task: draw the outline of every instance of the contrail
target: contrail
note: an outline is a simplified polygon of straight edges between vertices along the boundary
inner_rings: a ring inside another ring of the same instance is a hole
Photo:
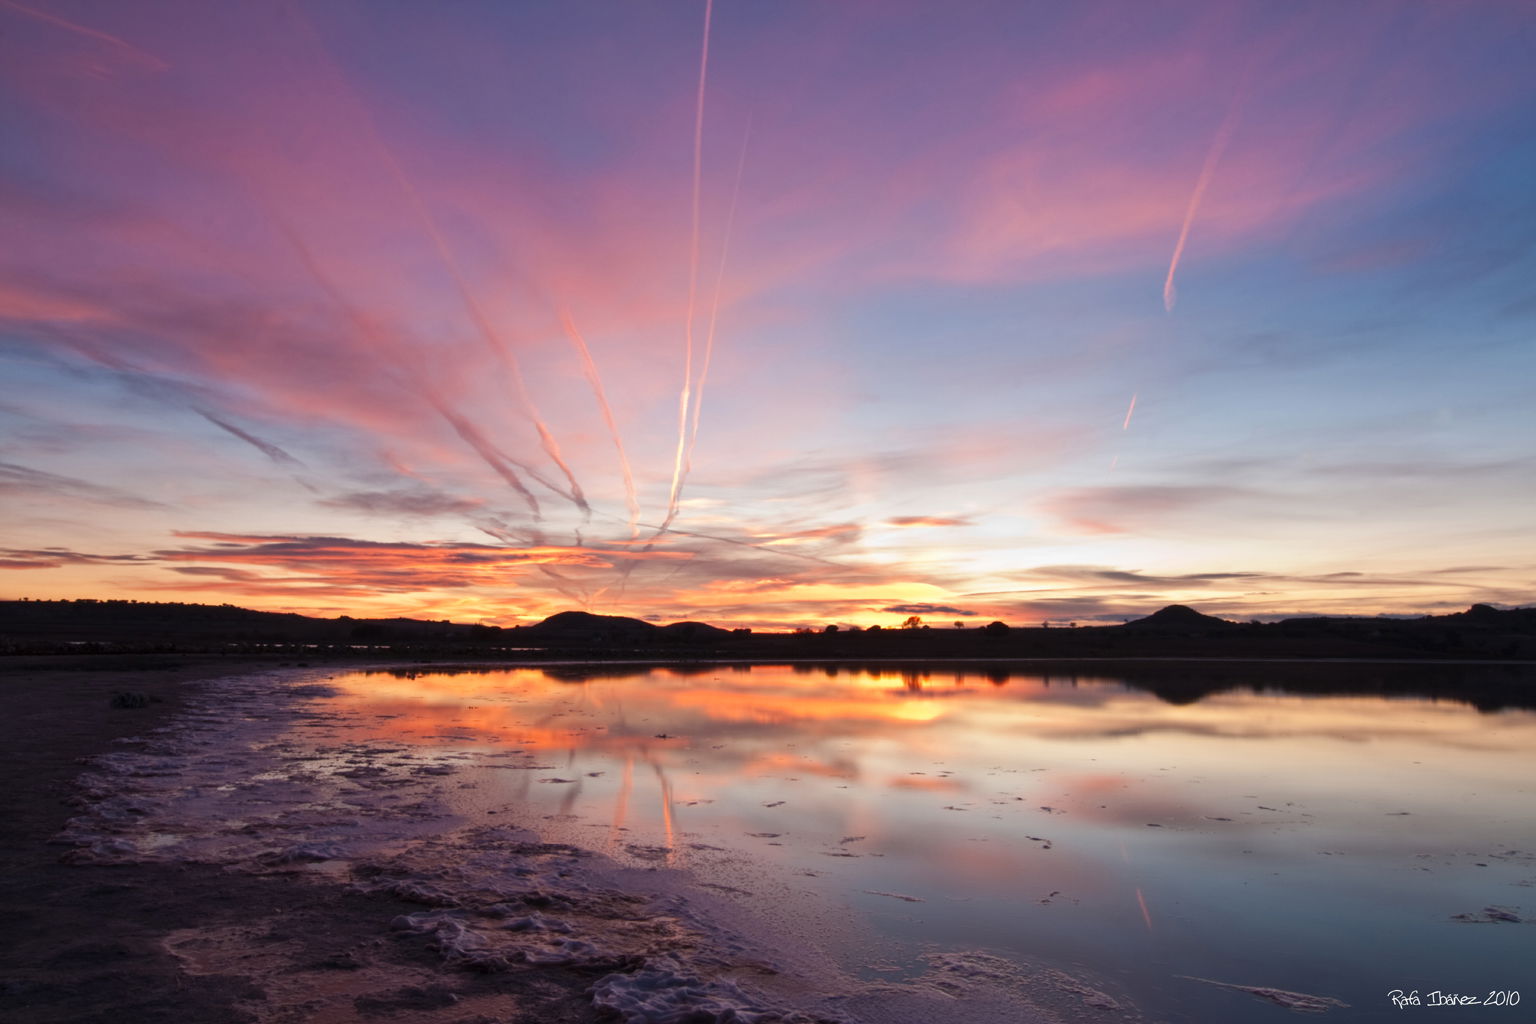
[[[1131,421],[1136,405],[1137,398],[1139,393],[1133,393],[1122,426],[1122,431],[1127,430]]]
[[[213,415],[190,398],[187,386],[171,382],[59,329],[45,326],[47,333],[83,356],[113,371],[125,387],[158,401],[189,409],[209,422],[260,451],[277,464],[294,467],[306,468],[304,463],[280,447]],[[316,489],[307,481],[294,474],[293,479],[308,490]]]
[[[699,269],[701,191],[702,171],[702,144],[711,18],[713,0],[706,0],[706,4],[696,100],[696,112],[693,153],[692,208],[688,296],[685,323],[685,354],[684,381],[679,397],[678,436],[672,480],[663,525],[669,525],[677,515],[682,481],[693,376],[693,331],[696,309]]]
[[[406,193],[421,224],[432,241],[442,263],[454,282],[461,298],[483,341],[508,369],[523,405],[536,429],[543,449],[567,479],[571,493],[565,495],[585,513],[590,515],[591,509],[576,478],[562,455],[557,442],[541,416],[528,390],[517,359],[490,321],[469,287],[456,258],[420,194],[385,143],[375,134],[376,141],[397,182]]]
[[[407,374],[408,386],[418,391],[454,430],[456,434],[480,456],[482,460],[524,499],[536,520],[542,515],[537,499],[497,449],[486,440],[478,428],[450,408],[434,391]],[[269,210],[275,225],[297,252],[304,267],[321,290],[338,306],[351,322],[354,328],[376,348],[395,359],[394,346],[384,342],[375,327],[355,308],[325,271],[321,268],[308,246],[284,218]]]
[[[685,530],[660,524],[639,523],[642,528],[655,530],[657,535],[664,533],[710,541],[757,550],[763,553],[809,561],[846,570],[858,571],[854,566],[828,559],[795,551],[791,548],[776,547],[770,548],[763,544],[689,530]],[[642,552],[648,552],[655,543],[654,537],[642,548]]]
[[[451,409],[435,395],[429,393],[426,397],[436,410],[453,428],[460,438],[473,448],[481,457],[503,480],[523,497],[534,517],[539,519],[541,512],[537,498],[504,460],[500,452],[488,442],[474,425]]]
[[[590,607],[590,601],[570,588],[571,581],[546,564],[539,563],[535,566],[543,575],[555,581],[553,588],[558,592],[584,609]]]
[[[829,559],[796,551],[791,548],[769,547],[763,544],[692,530],[685,530],[663,524],[639,522],[641,528],[654,531],[641,549],[642,555],[651,551],[661,534],[670,534],[755,550],[762,553],[816,563],[847,571],[857,575],[863,572],[859,568]],[[643,559],[628,559],[619,567],[621,592],[626,588],[629,576]],[[617,521],[617,517],[598,510],[595,514],[599,517]]]
[[[511,528],[505,523],[490,515],[475,522],[475,528],[503,543],[525,546],[545,547],[546,539],[541,529],[531,529]]]
[[[1177,292],[1174,281],[1176,272],[1189,236],[1192,224],[1215,169],[1229,142],[1235,126],[1238,105],[1235,98],[1212,141],[1189,202],[1178,239],[1172,257],[1163,290],[1164,311],[1171,312],[1176,302]]]
[[[275,444],[264,440],[194,405],[192,410],[211,423],[232,435],[258,449],[275,463],[302,467],[302,462]]]
[[[129,52],[141,60],[149,63],[157,70],[164,70],[170,67],[168,62],[118,37],[15,2],[11,0],[0,0],[0,6],[66,30],[116,46]]]
[[[562,307],[560,314],[565,333],[576,349],[581,359],[585,375],[597,401],[619,458],[625,491],[626,503],[629,514],[628,524],[632,538],[638,534],[637,524],[640,513],[632,471],[595,362],[583,337],[577,328],[568,310]]]
[[[724,276],[727,263],[748,146],[751,134],[751,122],[749,121],[742,143],[714,286],[711,308],[705,340],[704,354],[694,399],[692,418],[688,443],[683,466],[683,478],[691,469],[692,457],[698,434],[702,404],[712,358]]]
[[[465,440],[475,449],[490,466],[511,483],[515,478],[514,467],[540,486],[565,499],[574,502],[575,497],[547,479],[536,469],[525,462],[510,455],[487,438],[473,422],[452,409],[430,387],[417,383],[416,387],[422,395],[455,430]],[[512,484],[526,498],[533,497],[520,482]],[[535,518],[539,518],[538,502],[534,501],[532,508]]]
[[[580,486],[528,392],[518,361],[493,327],[470,289],[453,253],[419,191],[407,175],[379,130],[371,108],[357,91],[309,19],[297,5],[289,4],[284,9],[334,73],[338,84],[358,110],[373,147],[388,167],[410,203],[421,226],[430,238],[444,267],[452,278],[476,328],[487,345],[509,370],[526,413],[535,425],[545,452],[564,474],[569,484],[569,493],[553,488],[554,492],[570,500],[588,516],[592,512]]]

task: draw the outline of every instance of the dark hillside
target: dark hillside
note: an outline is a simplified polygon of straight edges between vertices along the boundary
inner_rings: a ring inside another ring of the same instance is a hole
[[[0,601],[0,654],[171,652],[175,653],[318,654],[334,657],[407,657],[483,659],[674,657],[690,659],[912,659],[1129,658],[1436,660],[1536,660],[1536,608],[1501,610],[1480,604],[1458,613],[1409,619],[1330,617],[1293,618],[1273,623],[1231,622],[1177,604],[1122,625],[1011,627],[999,622],[979,628],[805,629],[792,634],[726,630],[697,621],[659,625],[637,618],[567,610],[531,626],[509,627],[407,619],[312,618],[290,613],[259,612],[232,606],[83,599],[72,601]]]

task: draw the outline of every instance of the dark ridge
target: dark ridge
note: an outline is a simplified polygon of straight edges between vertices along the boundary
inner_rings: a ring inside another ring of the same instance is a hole
[[[1175,604],[1166,607],[1144,618],[1130,621],[1124,624],[1124,628],[1158,629],[1165,630],[1199,630],[1229,627],[1237,624],[1227,620],[1203,614],[1187,606]]]
[[[521,633],[530,637],[573,637],[595,635],[620,635],[647,636],[658,628],[645,621],[631,617],[599,615],[582,611],[567,611],[555,614],[534,625],[520,628]]]
[[[692,639],[711,639],[728,636],[730,631],[704,623],[690,620],[670,624],[659,628],[663,634]]]
[[[1011,625],[997,622],[981,628],[930,628],[911,619],[906,628],[842,628],[809,625],[793,632],[765,633],[688,621],[661,625],[639,618],[567,610],[533,625],[513,627],[406,619],[319,618],[222,606],[86,599],[0,602],[0,655],[136,655],[213,654],[282,659],[408,659],[435,663],[586,659],[775,660],[893,658],[905,659],[1124,658],[1427,660],[1536,660],[1536,607],[1501,609],[1481,604],[1454,613],[1414,617],[1307,616],[1269,622],[1232,622],[1177,604],[1125,624]]]

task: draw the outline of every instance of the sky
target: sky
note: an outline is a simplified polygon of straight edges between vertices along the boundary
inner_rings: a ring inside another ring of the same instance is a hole
[[[1239,620],[1299,614],[1421,614],[1536,602],[1536,129],[1536,7],[1521,0],[914,2],[261,0],[0,0],[0,597],[191,601],[320,615],[399,616],[516,625],[569,609],[764,629],[900,623],[1119,622],[1176,602]]]

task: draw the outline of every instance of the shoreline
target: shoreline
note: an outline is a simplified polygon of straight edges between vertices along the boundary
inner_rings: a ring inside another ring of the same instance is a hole
[[[0,1017],[23,1024],[119,1024],[123,1020],[204,1024],[598,1024],[673,1024],[680,1008],[702,1010],[701,1024],[748,1020],[765,1024],[962,1024],[1003,1014],[1020,1024],[1074,1020],[1087,1006],[1106,1024],[1126,1024],[1143,1019],[1104,969],[1003,958],[984,948],[927,946],[890,981],[858,968],[863,943],[854,929],[836,939],[763,914],[739,880],[683,855],[678,863],[643,844],[635,862],[513,806],[469,812],[454,794],[491,769],[546,768],[535,754],[393,740],[380,724],[395,714],[348,711],[326,680],[355,672],[555,671],[574,666],[647,668],[658,663],[580,661],[465,665],[393,661],[295,664],[258,660],[152,658],[95,671],[90,656],[0,667],[9,714],[0,719],[7,774],[0,809],[10,827],[0,837],[0,869],[10,883],[0,898],[13,923],[0,944]],[[812,904],[785,903],[791,918],[809,908],[836,916],[842,898],[830,890]],[[152,698],[145,706],[111,706],[120,690]],[[901,661],[916,669],[968,668],[970,663]],[[1153,692],[1173,704],[1194,691]],[[1531,680],[1523,668],[1516,673],[1522,695]]]
[[[142,737],[173,722],[213,680],[275,667],[262,661],[176,660],[184,664],[103,671],[70,666],[0,671],[0,690],[11,713],[0,717],[0,744],[6,768],[0,814],[8,824],[0,840],[0,873],[7,879],[0,905],[10,924],[0,941],[0,1016],[17,1024],[184,1024],[249,1024],[258,1020],[343,1021],[388,1015],[394,1021],[467,1020],[442,976],[439,958],[424,942],[379,941],[392,918],[422,909],[418,903],[380,893],[364,894],[299,876],[240,874],[212,864],[70,864],[60,859],[67,849],[51,842],[77,812],[84,761],[126,748],[119,740]],[[305,1011],[280,1012],[296,993],[264,992],[233,964],[217,965],[175,946],[175,937],[192,931],[244,933],[254,963],[279,952],[308,972],[343,1003],[313,1018]],[[585,990],[591,981],[545,972],[536,985],[517,985],[512,975],[487,976],[483,987],[499,1006],[498,1019],[521,1024],[587,1024],[598,1019]],[[157,698],[146,707],[111,707],[111,695],[126,689]],[[377,994],[345,995],[368,971],[388,981]]]
[[[178,836],[178,799],[201,788],[204,812],[212,785],[200,768],[220,764],[237,773],[313,760],[274,740],[318,737],[330,760],[348,758],[365,789],[382,783],[388,754],[345,733],[359,723],[299,706],[340,666],[212,661],[94,672],[74,666],[0,672],[0,685],[19,713],[3,723],[13,781],[1,806],[20,825],[6,837],[0,867],[13,882],[0,905],[17,924],[1,942],[0,1014],[21,1024],[118,1024],[122,1021],[213,1024],[359,1024],[384,1018],[397,1024],[576,1024],[747,1020],[791,1024],[954,1024],[1004,1015],[1023,1024],[1048,1024],[1093,999],[1117,1010],[1108,1019],[1129,1024],[1142,1017],[1079,979],[1047,966],[1009,963],[979,949],[929,955],[925,974],[900,982],[862,982],[715,892],[706,892],[689,870],[625,868],[592,849],[542,841],[535,823],[431,825],[427,830],[379,804],[368,824],[399,828],[399,848],[381,851],[360,838],[357,855],[328,852],[323,828],[256,825],[249,804],[220,802],[214,854]],[[419,763],[391,792],[424,806],[447,781],[437,765]],[[112,707],[111,694],[134,689],[158,700],[145,707]]]
[[[1536,668],[1536,658],[1419,658],[1376,656],[1119,655],[956,656],[915,654],[879,656],[837,653],[809,656],[750,656],[672,655],[635,652],[631,655],[562,653],[559,657],[514,658],[415,654],[407,650],[394,656],[385,651],[337,656],[323,652],[311,655],[309,661],[295,661],[291,655],[266,657],[242,653],[198,652],[0,653],[0,679],[21,674],[75,672],[96,675],[144,676],[154,673],[170,687],[247,671],[280,670],[321,670],[344,671],[412,667],[435,670],[469,667],[488,670],[554,667],[632,665],[642,669],[675,665],[762,666],[789,665],[1046,665],[1107,664],[1119,666],[1154,665],[1291,665],[1441,667]]]

